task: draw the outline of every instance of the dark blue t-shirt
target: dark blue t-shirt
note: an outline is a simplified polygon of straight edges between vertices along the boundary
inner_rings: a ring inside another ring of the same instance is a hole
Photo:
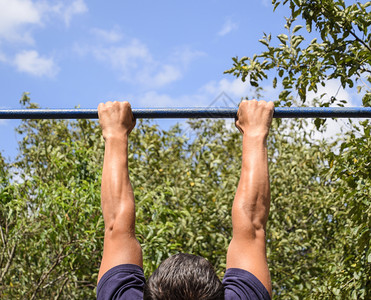
[[[127,299],[132,300],[143,300],[143,288],[145,283],[145,279],[143,269],[136,265],[130,264],[122,264],[112,268],[103,275],[98,284],[97,291],[97,300],[106,300],[110,299],[121,300]],[[248,271],[236,268],[231,268],[226,271],[223,281],[223,284],[225,288],[225,299],[232,300],[232,299],[247,300],[257,299],[266,300],[270,299],[269,293],[261,282],[252,274]]]

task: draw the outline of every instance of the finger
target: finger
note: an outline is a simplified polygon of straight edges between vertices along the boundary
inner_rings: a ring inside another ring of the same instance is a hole
[[[244,133],[242,129],[239,124],[239,122],[237,119],[235,122],[236,129],[237,128],[242,135]]]
[[[267,101],[267,105],[269,109],[274,110],[274,102],[273,101],[269,101],[268,103]]]
[[[104,105],[102,102],[100,104],[99,102],[98,109],[98,114]]]
[[[274,102],[270,101],[266,103],[266,108],[269,113],[270,116],[273,116],[274,110]]]
[[[101,102],[100,104],[99,102],[98,109],[98,118],[102,117],[101,116],[102,111],[104,108],[105,104]]]

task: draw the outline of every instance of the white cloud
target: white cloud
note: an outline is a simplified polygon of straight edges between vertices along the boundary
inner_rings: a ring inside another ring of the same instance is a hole
[[[108,42],[113,43],[120,42],[118,41],[122,40],[123,36],[118,27],[114,27],[113,29],[109,30],[105,30],[97,28],[93,28],[91,31],[99,40]]]
[[[63,16],[66,24],[69,25],[71,19],[73,15],[83,14],[84,13],[88,11],[88,9],[84,1],[85,0],[75,0],[70,6],[66,6]]]
[[[200,58],[201,57],[206,56],[206,53],[201,51],[193,50],[186,46],[184,47],[180,47],[175,50],[172,54],[170,60],[171,62],[176,64],[180,63],[184,68],[187,68],[190,63],[196,59]]]
[[[0,39],[13,42],[20,42],[30,44],[34,43],[34,39],[31,33],[32,26],[43,26],[46,20],[55,20],[55,17],[62,19],[68,27],[73,16],[87,12],[87,7],[84,0],[60,1],[49,1],[13,0],[0,0]]]
[[[61,17],[64,21],[67,28],[70,24],[71,20],[74,15],[85,14],[88,10],[87,6],[84,1],[85,0],[74,0],[69,4],[64,1],[60,1],[54,6],[49,6],[49,10],[54,12]]]
[[[232,31],[238,29],[238,24],[234,22],[230,19],[227,19],[223,25],[222,29],[218,32],[219,37],[220,36],[224,36],[231,32]]]
[[[229,79],[224,78],[219,81],[212,81],[203,86],[202,89],[206,91],[207,93],[212,94],[218,95],[223,92],[225,93],[232,98],[236,99],[237,102],[239,102],[241,98],[245,97],[250,93],[251,87],[247,82],[243,82],[239,79],[227,80]]]
[[[33,33],[34,28],[43,27],[47,23],[58,19],[63,20],[67,27],[74,15],[85,13],[88,10],[84,0],[70,0],[66,1],[58,0],[47,1],[43,0],[34,1],[30,0],[0,0],[0,45],[5,42],[11,54],[4,52],[0,48],[0,62],[15,65],[19,72],[24,72],[36,76],[41,76],[54,77],[58,72],[58,68],[52,58],[44,57],[40,56],[35,50],[22,51],[14,56],[15,50],[12,48],[14,43],[25,45],[33,45],[36,43]]]
[[[249,90],[250,86],[247,84],[241,84],[239,79],[227,80],[229,79],[220,79],[222,80],[208,82],[193,93],[176,96],[172,96],[154,91],[149,91],[139,95],[134,95],[122,97],[128,99],[138,99],[135,104],[144,107],[185,107],[190,106],[206,107],[210,106],[215,107],[234,107],[238,105],[240,99],[244,97]]]
[[[218,81],[211,81],[202,86],[196,91],[194,93],[175,96],[163,93],[159,93],[156,91],[151,91],[136,95],[126,95],[123,97],[115,97],[113,98],[133,99],[133,105],[137,107],[164,107],[168,108],[175,107],[236,107],[240,99],[246,96],[246,92],[249,92],[250,84],[241,84],[239,79],[228,80],[224,78]],[[176,122],[183,126],[187,135],[192,135],[193,130],[188,130],[189,125],[185,122],[177,120]],[[235,128],[233,118],[226,119],[226,129]]]
[[[157,73],[156,70],[153,74],[145,72],[142,75],[143,77],[141,81],[143,82],[149,83],[150,86],[160,87],[168,84],[181,78],[182,74],[181,70],[177,67],[173,65],[163,65],[158,69]]]
[[[44,76],[49,77],[53,77],[59,72],[58,68],[52,58],[48,58],[39,56],[38,52],[34,50],[26,50],[19,53],[15,56],[14,63],[18,71],[30,74],[31,75],[40,77]]]
[[[190,94],[175,96],[171,96],[167,94],[159,93],[156,91],[150,91],[142,94],[136,99],[139,99],[138,104],[143,107],[176,107],[199,106],[206,106],[207,101],[209,97],[204,94]],[[135,98],[137,97],[130,97]]]
[[[93,45],[83,46],[79,45],[75,45],[75,51],[81,55],[92,54],[95,59],[102,62],[107,63],[113,68],[118,71],[121,80],[134,84],[138,84],[142,87],[147,88],[159,88],[178,80],[181,78],[191,62],[205,54],[203,52],[191,50],[189,47],[178,48],[171,53],[165,61],[161,61],[155,58],[146,44],[135,38],[120,41],[123,37],[120,33],[118,28],[108,31],[97,29],[91,31],[100,40]],[[119,42],[119,44],[107,46],[105,42]]]
[[[161,94],[155,91],[150,91],[145,93],[139,97],[139,105],[143,106],[144,107],[170,107],[175,105],[175,107],[178,100],[178,99],[166,94]]]
[[[102,47],[93,48],[88,47],[88,51],[90,50],[95,58],[101,61],[110,63],[113,68],[119,70],[121,78],[126,81],[135,80],[139,78],[133,78],[133,73],[137,73],[141,68],[151,68],[153,64],[153,60],[151,55],[146,45],[136,39],[132,39],[128,44],[122,46]]]
[[[30,25],[41,24],[41,18],[42,18],[40,9],[30,0],[0,0],[0,39],[4,39],[10,41],[19,41],[28,43],[32,43],[33,39],[30,34],[28,27]]]

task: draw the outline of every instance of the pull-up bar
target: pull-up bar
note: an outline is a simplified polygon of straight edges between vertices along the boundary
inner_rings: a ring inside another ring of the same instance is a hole
[[[132,110],[135,118],[155,119],[156,118],[235,118],[238,108],[196,107],[190,108],[133,108]],[[277,107],[274,111],[273,118],[328,118],[332,117],[337,118],[371,118],[371,107],[283,107]],[[98,114],[97,109],[5,109],[0,110],[0,119],[98,119]]]

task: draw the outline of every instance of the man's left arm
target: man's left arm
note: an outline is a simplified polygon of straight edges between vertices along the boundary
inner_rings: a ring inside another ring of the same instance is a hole
[[[104,274],[110,269],[121,264],[133,264],[143,267],[142,250],[140,245],[136,238],[135,231],[135,204],[133,190],[129,179],[128,162],[128,138],[131,131],[135,127],[135,122],[129,102],[107,102],[98,106],[99,119],[105,144],[105,148],[103,168],[101,188],[101,203],[105,227],[103,256],[98,276],[98,282]]]

